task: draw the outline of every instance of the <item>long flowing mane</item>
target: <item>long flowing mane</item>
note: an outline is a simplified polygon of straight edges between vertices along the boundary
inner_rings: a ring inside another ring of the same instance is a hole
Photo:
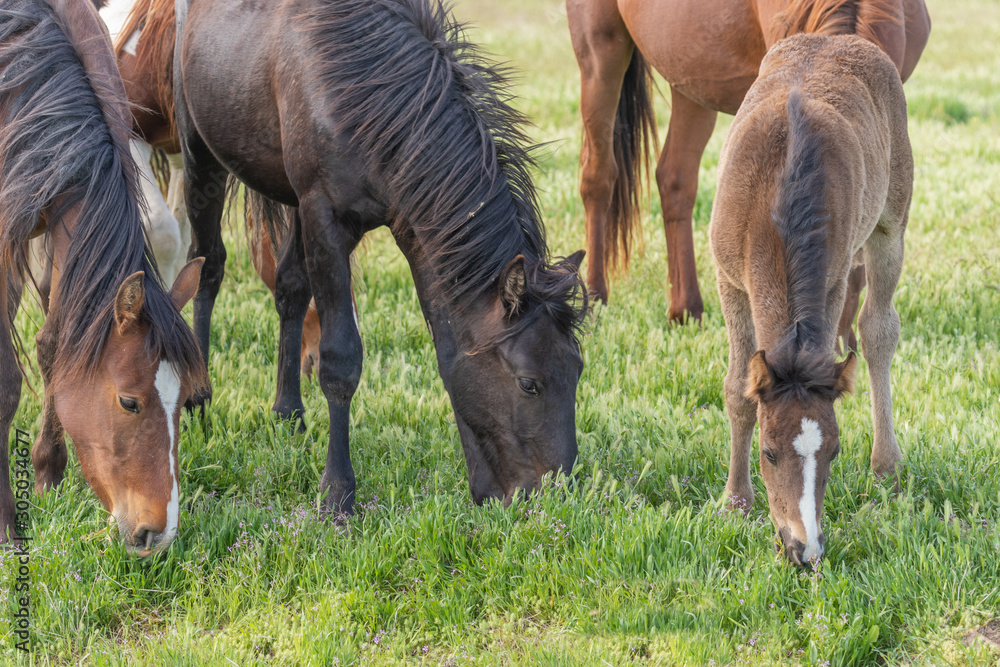
[[[892,0],[792,0],[786,9],[776,15],[769,27],[769,44],[797,33],[812,33],[830,35],[855,34],[876,44],[880,42],[873,26],[881,22],[898,20],[897,11]]]
[[[384,184],[393,226],[411,225],[438,277],[433,291],[458,312],[487,289],[497,287],[500,274],[510,260],[522,253],[540,282],[534,298],[570,328],[577,327],[584,314],[575,304],[580,279],[563,264],[550,264],[530,171],[533,165],[524,128],[526,118],[512,107],[506,69],[489,63],[465,37],[465,29],[440,2],[423,0],[343,0],[321,3],[296,21],[312,40],[314,60],[306,65],[313,71],[339,125],[348,128],[376,181]]]
[[[100,100],[82,62],[80,49],[99,49],[97,40],[74,46],[47,2],[14,0],[0,9],[0,205],[0,264],[3,272],[24,282],[27,271],[26,242],[44,220],[49,231],[63,224],[71,240],[60,270],[57,312],[49,312],[60,334],[55,361],[71,378],[90,373],[98,363],[112,328],[114,299],[125,278],[138,271],[146,272],[143,318],[149,325],[149,353],[177,364],[180,371],[198,382],[205,374],[194,337],[159,282],[159,276],[145,238],[137,195],[138,172],[129,152],[127,120],[109,110],[124,105],[124,100]],[[101,87],[102,95],[111,94],[106,85]]]
[[[139,61],[150,65],[150,72],[154,78],[153,83],[155,95],[171,133],[176,135],[176,123],[174,113],[173,84],[173,58],[176,36],[175,0],[138,0],[131,9],[113,47],[116,56],[120,58],[125,51],[127,45],[136,31],[141,31],[141,35],[135,47],[135,56]]]

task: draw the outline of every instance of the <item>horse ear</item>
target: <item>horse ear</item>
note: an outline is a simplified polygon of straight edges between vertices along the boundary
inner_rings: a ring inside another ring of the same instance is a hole
[[[838,397],[853,392],[855,375],[857,366],[857,356],[852,349],[848,354],[845,360],[836,364],[836,382],[835,387]]]
[[[764,350],[758,350],[751,358],[748,363],[747,381],[745,391],[746,398],[753,400],[759,400],[763,394],[774,386],[775,379],[772,371],[766,361]]]
[[[125,279],[119,289],[114,302],[114,315],[118,333],[122,334],[139,318],[144,302],[144,271],[139,271]]]
[[[191,300],[196,293],[199,287],[201,270],[205,261],[204,257],[198,257],[188,262],[179,272],[171,289],[169,296],[179,311]]]
[[[525,260],[523,255],[517,255],[506,267],[502,272],[500,282],[501,298],[507,311],[512,314],[516,313],[526,292]]]
[[[566,258],[567,263],[571,265],[579,272],[580,267],[584,258],[586,254],[585,250],[581,249]]]

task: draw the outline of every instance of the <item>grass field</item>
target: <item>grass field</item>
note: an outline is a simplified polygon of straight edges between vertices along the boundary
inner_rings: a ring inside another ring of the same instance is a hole
[[[137,561],[110,537],[106,513],[87,486],[73,454],[62,489],[39,500],[32,512],[32,655],[16,653],[5,615],[0,615],[0,662],[12,664],[182,665],[479,664],[623,664],[982,665],[1000,662],[1000,653],[961,641],[968,631],[1000,616],[1000,120],[1000,4],[994,0],[928,0],[934,25],[929,46],[907,87],[916,175],[904,273],[895,298],[903,330],[893,369],[896,428],[907,466],[899,496],[868,473],[871,427],[866,366],[861,365],[856,393],[838,405],[843,451],[835,463],[824,506],[828,555],[814,571],[800,572],[776,557],[763,484],[754,473],[758,501],[749,519],[719,511],[728,460],[728,427],[721,393],[728,349],[706,237],[718,154],[730,118],[723,116],[703,160],[694,231],[707,314],[702,327],[671,327],[666,314],[666,254],[656,200],[645,209],[644,251],[612,286],[612,306],[596,311],[583,344],[586,367],[578,392],[579,484],[568,491],[563,484],[508,509],[471,503],[459,440],[405,262],[384,230],[373,235],[362,260],[364,283],[357,295],[366,355],[364,374],[352,408],[352,452],[358,479],[358,514],[343,527],[317,516],[315,497],[326,448],[327,412],[316,380],[304,383],[309,430],[301,436],[271,418],[278,324],[270,296],[254,274],[239,233],[231,232],[228,272],[213,321],[211,367],[215,398],[205,421],[185,418],[180,450],[182,500],[179,537],[165,555]],[[473,37],[524,71],[515,88],[544,148],[537,179],[553,252],[566,255],[582,246],[583,215],[578,195],[578,77],[561,0],[460,0],[455,11],[478,25]],[[16,426],[37,434],[40,400],[25,390]],[[13,560],[0,551],[0,597],[13,613]],[[31,307],[18,316],[25,340],[32,341],[41,315]],[[661,100],[657,109],[663,136],[669,111]]]

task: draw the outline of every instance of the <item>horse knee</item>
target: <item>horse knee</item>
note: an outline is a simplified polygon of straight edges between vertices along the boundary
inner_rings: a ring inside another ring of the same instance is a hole
[[[865,357],[869,362],[884,355],[891,356],[894,352],[898,342],[900,331],[900,317],[890,303],[886,308],[878,309],[868,308],[867,304],[862,309],[858,319],[858,326],[862,351]]]
[[[746,380],[743,375],[730,372],[726,376],[724,382],[724,391],[727,410],[730,412],[730,418],[749,418],[754,416],[756,408],[756,404],[745,396],[746,386]]]
[[[356,391],[360,380],[362,369],[362,354],[359,340],[357,345],[344,345],[346,336],[339,340],[340,345],[334,346],[320,344],[320,363],[317,375],[324,394],[329,402],[339,404],[348,404]]]

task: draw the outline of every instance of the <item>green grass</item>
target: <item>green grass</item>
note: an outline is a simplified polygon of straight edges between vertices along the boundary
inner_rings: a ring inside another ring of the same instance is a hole
[[[571,490],[558,481],[547,492],[509,509],[471,504],[459,441],[405,263],[386,232],[373,234],[362,260],[366,280],[357,295],[366,354],[364,374],[352,408],[352,452],[358,479],[358,515],[341,527],[317,516],[315,496],[326,447],[326,407],[315,380],[303,384],[310,430],[300,436],[271,418],[278,323],[268,292],[255,277],[239,234],[231,233],[229,269],[213,322],[211,370],[216,396],[204,423],[185,418],[181,446],[181,534],[166,554],[135,560],[110,536],[106,513],[84,481],[73,453],[63,488],[40,499],[32,512],[32,656],[17,655],[4,618],[0,618],[0,662],[19,664],[177,665],[482,664],[916,664],[983,665],[998,662],[998,654],[961,641],[969,630],[1000,616],[1000,335],[1000,51],[1000,4],[990,0],[938,0],[929,4],[934,26],[928,48],[908,85],[916,176],[906,264],[895,301],[904,325],[893,369],[896,427],[906,462],[905,490],[897,496],[870,475],[871,422],[864,365],[856,393],[838,405],[843,451],[835,464],[824,507],[829,556],[813,571],[800,573],[775,556],[762,481],[754,473],[758,502],[749,520],[718,511],[728,459],[728,428],[721,398],[727,346],[706,236],[718,154],[729,119],[722,118],[703,160],[694,234],[707,313],[702,328],[670,326],[666,317],[666,255],[656,200],[650,203],[644,226],[644,252],[612,287],[612,306],[598,311],[584,342],[586,369],[577,394],[581,482]],[[560,0],[462,0],[456,11],[480,25],[473,37],[520,68],[519,105],[536,121],[535,139],[547,142],[537,177],[552,250],[564,256],[582,246],[583,213],[578,193],[578,76]],[[27,390],[15,425],[38,433],[40,401]],[[40,314],[31,307],[20,315],[21,332],[31,342]],[[0,588],[10,589],[15,565],[0,552]],[[658,110],[662,135],[669,111],[661,101]]]

